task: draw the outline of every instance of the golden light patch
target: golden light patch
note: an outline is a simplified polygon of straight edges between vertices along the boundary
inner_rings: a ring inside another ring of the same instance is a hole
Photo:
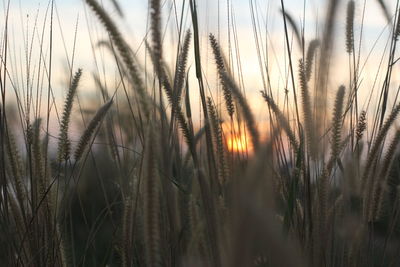
[[[227,137],[227,147],[229,151],[238,153],[247,152],[251,151],[250,144],[249,140],[247,135],[241,134],[243,135],[232,135]]]

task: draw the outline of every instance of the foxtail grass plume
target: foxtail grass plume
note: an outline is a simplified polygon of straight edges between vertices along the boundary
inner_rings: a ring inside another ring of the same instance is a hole
[[[295,21],[290,14],[285,11],[281,10],[280,10],[283,15],[284,16],[286,20],[292,28],[297,41],[300,48],[304,47],[303,46],[303,44],[299,29]]]
[[[227,71],[222,53],[218,42],[213,34],[210,34],[209,37],[210,42],[213,52],[217,69],[219,77],[220,77],[224,74],[222,73],[227,72]],[[221,78],[221,83],[224,97],[225,101],[226,108],[231,119],[233,115],[235,110],[231,92],[224,82]]]
[[[274,98],[269,97],[264,91],[260,91],[263,97],[271,109],[275,114],[277,118],[279,124],[283,129],[286,133],[289,138],[290,141],[293,146],[295,151],[297,151],[299,147],[299,144],[295,135],[292,129],[291,128],[289,123],[287,119],[283,114],[273,99]]]
[[[340,86],[338,91],[337,92],[336,97],[333,114],[332,122],[331,147],[331,157],[333,161],[337,161],[336,160],[339,156],[340,151],[341,147],[341,135],[342,125],[343,117],[342,119],[343,111],[343,105],[345,92],[345,88],[344,86]],[[330,165],[327,170],[331,169]]]
[[[304,61],[300,58],[299,65],[300,87],[301,91],[302,103],[303,116],[304,120],[306,136],[307,144],[308,147],[312,157],[315,157],[315,152],[316,154],[314,143],[315,145],[314,139],[315,135],[313,127],[312,115],[311,106],[311,102],[306,75]]]
[[[228,175],[227,174],[227,167],[225,159],[225,151],[223,141],[223,134],[221,125],[220,120],[214,105],[211,98],[209,96],[207,99],[207,105],[209,113],[210,120],[212,128],[212,133],[213,133],[217,149],[217,153],[218,169],[217,167],[219,180],[221,185],[225,184]]]
[[[144,187],[144,234],[146,258],[147,266],[155,267],[159,267],[163,266],[162,260],[161,237],[161,227],[160,214],[161,210],[160,187],[160,183],[159,168],[157,162],[158,150],[156,133],[153,124],[150,124],[148,131],[147,140],[144,153],[143,183]]]
[[[378,3],[381,8],[388,23],[391,23],[391,16],[389,12],[389,10],[385,2],[383,1],[385,0],[377,0]]]
[[[355,133],[357,142],[358,142],[362,139],[364,132],[365,131],[367,127],[366,118],[366,111],[364,110],[362,111],[361,111],[357,124],[357,125]]]
[[[100,5],[96,0],[85,0],[89,7],[93,10],[100,20],[109,34],[125,64],[126,69],[127,67],[129,77],[138,93],[144,110],[145,115],[148,116],[149,112],[148,95],[144,87],[142,79],[139,72],[131,50],[114,22],[109,15]]]
[[[229,75],[225,72],[223,72],[221,76],[221,79],[231,91],[233,95],[236,99],[240,107],[244,117],[246,123],[248,127],[251,138],[251,143],[252,141],[253,147],[257,150],[259,147],[259,134],[254,117],[249,106],[247,101],[236,84]]]
[[[185,80],[187,69],[187,62],[189,51],[191,39],[191,33],[189,29],[186,33],[184,40],[178,59],[177,63],[175,76],[174,81],[174,92],[177,103],[180,104],[181,100],[181,95]]]
[[[354,21],[355,5],[354,0],[350,0],[348,3],[347,8],[346,27],[346,49],[347,53],[351,54],[353,52],[354,46]]]
[[[320,41],[317,39],[315,39],[311,41],[308,46],[306,58],[306,80],[309,81],[310,81],[311,76],[312,72],[314,58],[316,53],[316,51],[320,44]]]
[[[106,103],[98,110],[93,118],[89,123],[79,141],[74,154],[76,162],[77,161],[79,161],[83,155],[91,140],[98,126],[100,125],[111,106],[112,106],[113,100],[111,99]]]
[[[59,160],[68,160],[70,155],[70,141],[68,137],[68,132],[71,113],[74,99],[82,72],[82,69],[78,69],[73,78],[65,100],[64,109],[60,126],[60,130],[58,148],[58,156]]]

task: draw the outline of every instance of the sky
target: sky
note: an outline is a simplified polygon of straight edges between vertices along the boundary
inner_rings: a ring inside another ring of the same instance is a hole
[[[204,72],[207,79],[208,93],[217,97],[216,87],[215,68],[211,52],[207,43],[207,34],[212,33],[218,36],[224,51],[229,52],[229,38],[231,39],[232,67],[237,75],[240,71],[243,75],[242,85],[260,124],[266,120],[267,110],[259,95],[259,90],[263,90],[263,83],[252,22],[251,3],[258,23],[261,48],[268,47],[269,70],[271,79],[272,91],[278,103],[282,104],[284,93],[288,80],[288,62],[284,39],[282,18],[280,12],[280,0],[200,0],[198,6]],[[52,84],[58,104],[62,104],[72,69],[83,68],[82,89],[80,93],[83,99],[99,98],[99,94],[93,84],[92,73],[97,74],[112,92],[118,85],[115,65],[113,59],[106,49],[96,45],[99,40],[106,40],[107,36],[97,19],[81,0],[56,0],[53,24]],[[11,1],[10,12],[10,39],[9,46],[13,48],[9,60],[10,78],[18,91],[30,85],[24,81],[40,72],[40,60],[49,61],[49,33],[50,17],[48,11],[49,1],[36,0]],[[368,0],[366,5],[361,52],[361,62],[365,64],[361,78],[366,92],[364,96],[366,106],[369,93],[373,87],[377,69],[389,36],[389,31],[384,15],[375,0]],[[124,13],[124,17],[120,18],[109,0],[103,0],[106,9],[115,20],[143,64],[146,62],[142,40],[146,34],[147,16],[147,0],[119,0],[120,5]],[[308,0],[305,4],[305,14],[303,14],[303,1],[295,0],[284,0],[286,10],[300,26],[305,16],[305,29],[306,43],[316,37],[316,32],[321,31],[326,2],[321,0]],[[342,0],[336,23],[335,51],[332,63],[332,74],[330,96],[334,96],[337,87],[348,80],[348,55],[342,52],[345,48],[344,36],[346,7],[347,1]],[[165,0],[163,8],[163,23],[165,27],[164,52],[166,61],[172,65],[175,57],[177,35],[173,1]],[[356,5],[356,20],[355,35],[359,37],[364,1],[357,0]],[[301,50],[293,42],[293,57],[295,64],[301,56]],[[395,1],[385,1],[394,15]],[[176,12],[179,14],[183,0],[176,0]],[[37,83],[44,83],[41,79],[30,78],[32,87]],[[185,16],[184,24],[186,29],[191,26],[189,17]],[[231,27],[227,27],[228,23],[235,26],[237,41]],[[4,15],[7,0],[3,0],[2,11]],[[193,67],[193,58],[189,58],[189,66]],[[193,91],[193,99],[197,99],[197,92]],[[44,65],[44,71],[48,72],[48,66]],[[394,81],[399,81],[395,74]],[[228,22],[228,5],[230,9]],[[5,24],[0,23],[2,30]],[[30,66],[29,71],[23,68]],[[288,31],[292,39],[292,31]],[[240,68],[237,67],[240,58]],[[43,44],[41,48],[42,35]]]

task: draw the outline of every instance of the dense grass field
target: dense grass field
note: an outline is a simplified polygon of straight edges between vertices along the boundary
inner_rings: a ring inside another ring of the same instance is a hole
[[[57,12],[54,1],[46,1],[43,28],[38,22],[38,17],[29,19],[34,33],[24,32],[24,61],[17,60],[18,52],[14,44],[19,26],[10,20],[10,1],[3,1],[0,48],[0,266],[225,266],[229,267],[284,266],[400,266],[400,183],[399,72],[400,7],[384,1],[326,0],[323,11],[315,22],[303,13],[288,12],[292,8],[283,0],[277,2],[280,9],[271,9],[281,24],[282,51],[272,54],[268,39],[269,24],[258,20],[257,10],[265,1],[249,1],[260,71],[258,92],[246,87],[243,71],[250,63],[236,50],[238,37],[232,13],[227,17],[232,40],[222,40],[219,30],[205,35],[198,8],[201,0],[148,0],[147,31],[137,51],[121,22],[130,14],[122,0],[84,0],[86,14],[91,20],[89,32],[103,31],[103,38],[91,38],[91,51],[95,58],[96,72],[79,67],[74,56],[82,44],[78,30],[73,33],[72,54],[65,69],[62,92],[55,90],[56,62],[52,55]],[[368,27],[364,25],[365,11],[372,2],[376,5],[375,15],[385,20],[384,33],[378,37],[385,44],[363,51]],[[280,64],[282,88],[278,94],[273,76],[279,66],[272,63],[274,55]],[[268,119],[259,121],[260,110],[254,99],[255,93]],[[90,79],[95,90],[91,95],[83,88]],[[375,63],[366,75],[366,63],[371,56]],[[233,2],[219,0],[218,5],[234,6]],[[176,42],[164,41],[172,31]],[[173,12],[176,23],[166,26]],[[102,75],[112,67],[114,77]],[[104,56],[96,57],[99,49]]]

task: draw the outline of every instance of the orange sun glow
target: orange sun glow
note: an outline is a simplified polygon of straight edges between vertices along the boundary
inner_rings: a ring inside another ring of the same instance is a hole
[[[247,136],[245,135],[232,135],[227,137],[227,147],[229,151],[234,152],[240,153],[248,151],[252,150],[251,149],[249,145],[249,141]]]

